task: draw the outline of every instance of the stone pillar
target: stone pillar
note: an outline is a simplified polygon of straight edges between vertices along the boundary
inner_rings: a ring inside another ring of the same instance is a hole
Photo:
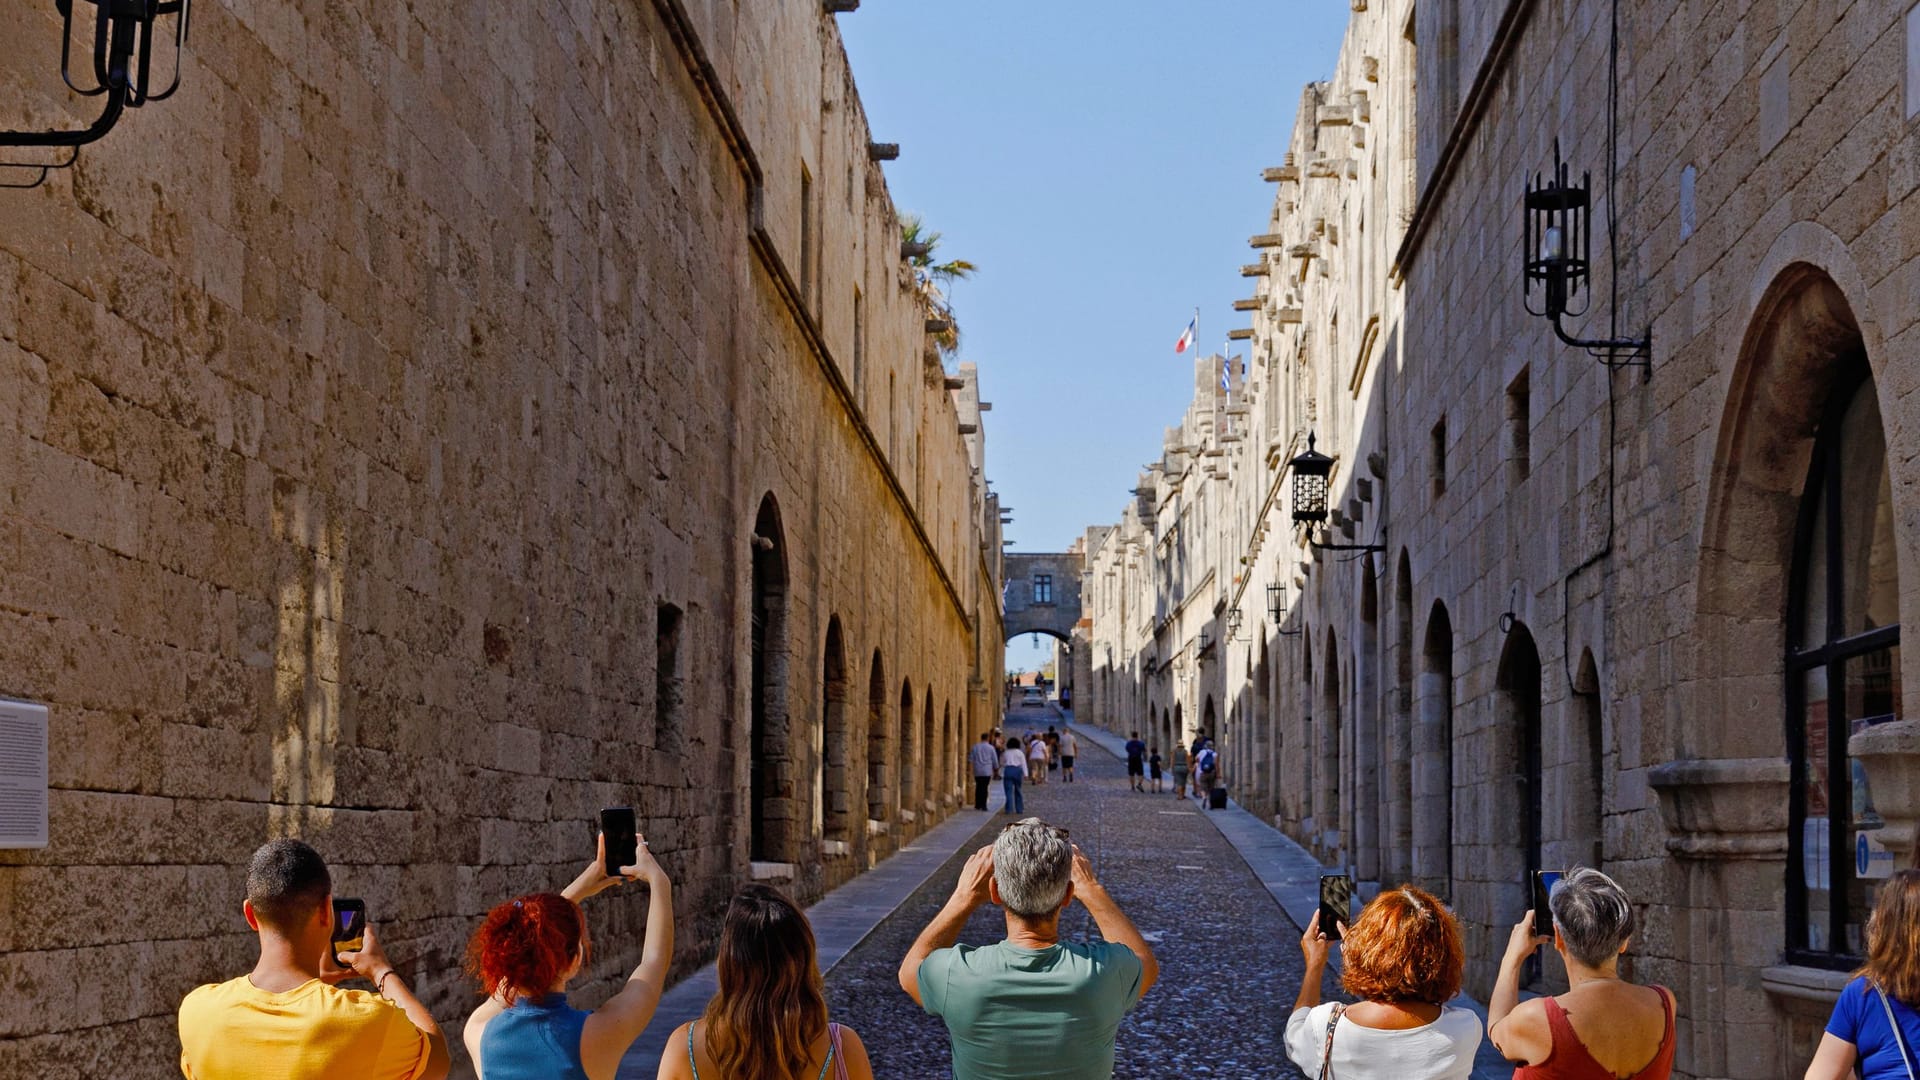
[[[1452,783],[1450,729],[1451,689],[1446,675],[1430,672],[1419,675],[1416,698],[1418,717],[1412,732],[1412,877],[1423,888],[1445,899],[1451,899]]]

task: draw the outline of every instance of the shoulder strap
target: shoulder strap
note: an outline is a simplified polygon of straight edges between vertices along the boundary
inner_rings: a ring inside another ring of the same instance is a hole
[[[1333,1076],[1331,1058],[1336,1028],[1346,1006],[1337,1002],[1332,1008],[1327,1026],[1325,1043],[1323,1051],[1323,1059],[1318,1080],[1333,1080]]]
[[[826,1058],[819,1075],[818,1080],[826,1080],[829,1071],[835,1064],[837,1057],[837,1025],[830,1023],[828,1031],[829,1037],[829,1044]]]
[[[1899,1024],[1891,1008],[1890,1001],[1884,989],[1876,984],[1875,989],[1885,1012],[1886,1017],[1901,1055],[1909,1080],[1915,1080],[1915,1069]]]
[[[694,1080],[699,1080],[699,1076],[695,1054],[694,1033],[698,1021],[688,1024],[687,1047],[690,1067]]]

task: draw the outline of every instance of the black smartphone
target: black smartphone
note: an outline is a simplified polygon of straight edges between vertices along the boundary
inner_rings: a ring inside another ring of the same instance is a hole
[[[355,898],[333,898],[334,921],[331,930],[333,958],[336,965],[345,967],[340,958],[342,952],[357,952],[363,947],[367,918],[365,901]]]
[[[1532,897],[1533,925],[1535,936],[1550,937],[1554,933],[1552,916],[1549,903],[1552,893],[1558,886],[1564,876],[1564,871],[1537,870],[1532,872]]]
[[[1353,879],[1347,874],[1324,874],[1320,877],[1319,892],[1319,929],[1332,941],[1342,941],[1341,924],[1351,924],[1351,901],[1353,890]]]
[[[633,865],[637,860],[637,825],[633,807],[613,807],[603,809],[600,814],[601,832],[605,838],[605,861],[603,872],[610,876],[617,876],[621,867]]]

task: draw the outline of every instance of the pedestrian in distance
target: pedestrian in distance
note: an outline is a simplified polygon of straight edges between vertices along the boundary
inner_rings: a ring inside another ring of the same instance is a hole
[[[663,990],[673,951],[674,928],[671,883],[640,836],[634,865],[607,868],[604,835],[600,836],[596,858],[560,893],[528,894],[495,906],[469,940],[465,967],[488,997],[467,1019],[463,1040],[482,1080],[534,1080],[555,1076],[575,1080],[612,1080],[624,1054],[651,1021]],[[591,1012],[571,1006],[565,989],[584,967],[591,950],[582,902],[626,881],[644,882],[650,894],[642,959],[619,991]]]
[[[1666,1080],[1672,1070],[1676,1035],[1673,994],[1665,988],[1634,985],[1620,978],[1618,960],[1631,943],[1635,915],[1629,898],[1617,883],[1596,869],[1577,867],[1567,872],[1549,896],[1553,935],[1537,937],[1531,909],[1512,930],[1489,1005],[1489,1038],[1508,1060],[1520,1063],[1515,1080],[1603,1080],[1625,1076],[1633,1080]],[[1552,944],[1565,964],[1570,991],[1563,995],[1519,1001],[1521,972],[1528,958],[1543,944]]]
[[[1046,739],[1036,736],[1030,740],[1028,747],[1029,774],[1036,785],[1046,784],[1049,765],[1049,751]]]
[[[999,774],[1000,753],[994,742],[990,732],[981,734],[980,740],[970,751],[969,756],[974,782],[974,810],[987,811],[990,782]]]
[[[1863,1080],[1900,1080],[1920,1069],[1920,931],[1920,869],[1897,870],[1875,892],[1875,905],[1866,929],[1866,961],[1840,994],[1811,1063],[1804,1080],[1844,1080],[1851,1073]]]
[[[1044,736],[1048,753],[1048,765],[1049,771],[1057,771],[1060,767],[1060,735],[1054,726],[1050,725],[1047,732]]]
[[[1472,1011],[1445,1004],[1460,992],[1465,954],[1456,920],[1436,898],[1413,885],[1383,892],[1364,908],[1352,926],[1338,926],[1343,938],[1342,988],[1357,1000],[1352,1005],[1320,1004],[1320,990],[1326,967],[1329,943],[1316,911],[1300,942],[1306,968],[1301,989],[1284,1031],[1287,1055],[1304,1073],[1347,1080],[1468,1080],[1482,1035],[1480,1020]]]
[[[1148,763],[1152,793],[1158,793],[1162,792],[1163,768],[1163,760],[1157,744],[1150,748]]]
[[[1124,745],[1127,773],[1131,790],[1136,791],[1144,791],[1143,777],[1144,773],[1144,757],[1146,750],[1146,744],[1140,740],[1139,732],[1135,731]]]
[[[1186,748],[1176,741],[1172,751],[1172,768],[1173,790],[1177,797],[1184,798],[1187,791],[1189,772],[1189,760]]]
[[[761,884],[748,884],[733,895],[726,909],[716,963],[719,988],[699,1019],[681,1025],[670,1034],[655,1079],[661,1080],[872,1080],[873,1072],[864,1044],[852,1029],[829,1020],[813,930],[804,912],[782,892]]]
[[[308,1080],[348,1076],[370,1080],[442,1080],[449,1073],[450,1057],[444,1034],[387,957],[370,923],[364,927],[361,948],[335,956],[333,936],[336,914],[330,870],[315,848],[296,839],[277,839],[257,848],[249,863],[242,913],[258,939],[258,961],[249,973],[222,983],[199,986],[184,998],[178,1012],[182,1074],[191,1080],[253,1080],[260,1077]],[[373,991],[339,989],[337,984],[357,976],[372,984]]]
[[[1120,1022],[1156,981],[1159,966],[1143,937],[1096,878],[1090,860],[1070,843],[1067,831],[1030,817],[1007,826],[992,846],[975,851],[962,870],[953,894],[905,956],[898,975],[903,989],[930,1014],[942,1018],[951,1037],[954,1080],[1011,1080],[1044,1075],[1052,1080],[1105,1080],[1113,1075],[1116,1033]],[[1005,919],[1005,940],[985,946],[955,944],[970,917],[986,902],[1001,905]],[[1089,911],[1103,941],[1061,942],[1059,917],[1077,898]]]
[[[1003,812],[1011,814],[1024,814],[1022,783],[1026,767],[1026,758],[1018,737],[1008,738],[1002,757],[1000,769],[1003,784],[1004,798]]]
[[[1196,756],[1194,764],[1198,774],[1197,791],[1207,807],[1211,809],[1213,800],[1212,793],[1221,783],[1220,756],[1210,740],[1206,740]]]
[[[1071,726],[1061,734],[1060,751],[1060,761],[1063,778],[1066,783],[1073,783],[1075,778],[1075,761],[1077,757],[1077,738]]]

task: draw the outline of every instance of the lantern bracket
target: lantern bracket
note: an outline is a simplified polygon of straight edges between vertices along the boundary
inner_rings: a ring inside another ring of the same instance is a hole
[[[1622,367],[1640,367],[1643,383],[1650,381],[1652,368],[1652,332],[1650,327],[1641,338],[1584,339],[1573,337],[1563,328],[1560,315],[1552,317],[1553,328],[1558,338],[1568,345],[1583,350],[1609,368]],[[1628,354],[1623,358],[1620,354]]]

